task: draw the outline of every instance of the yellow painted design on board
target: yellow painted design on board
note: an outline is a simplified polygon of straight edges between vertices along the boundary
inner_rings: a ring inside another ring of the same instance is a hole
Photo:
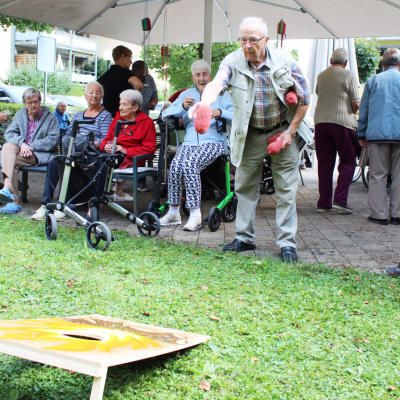
[[[51,319],[30,320],[1,321],[0,332],[0,339],[17,340],[27,340],[53,342],[63,342],[65,343],[43,348],[47,349],[69,351],[91,351],[96,349],[106,352],[111,352],[112,349],[124,347],[129,347],[134,350],[144,349],[149,347],[158,348],[162,348],[161,345],[151,338],[134,333],[101,327],[78,324],[70,322],[60,318],[49,318]],[[15,326],[4,326],[4,324],[9,324]],[[9,333],[1,333],[5,331]]]

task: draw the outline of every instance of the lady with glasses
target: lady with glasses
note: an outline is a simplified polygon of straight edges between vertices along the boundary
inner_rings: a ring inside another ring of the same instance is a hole
[[[118,120],[127,121],[135,121],[136,125],[126,125],[121,131],[116,144],[115,152],[119,152],[126,155],[119,169],[129,168],[133,166],[133,157],[144,154],[154,154],[156,147],[156,134],[153,120],[146,115],[141,109],[143,102],[143,98],[139,91],[130,89],[123,91],[120,95],[120,99],[119,112],[116,113],[116,117],[113,119],[106,137],[101,143],[100,148],[108,153],[112,152],[112,146],[116,124]],[[133,197],[128,194],[123,192],[123,182],[117,182],[114,198],[115,201],[133,201]],[[145,160],[140,160],[137,166],[145,166]]]

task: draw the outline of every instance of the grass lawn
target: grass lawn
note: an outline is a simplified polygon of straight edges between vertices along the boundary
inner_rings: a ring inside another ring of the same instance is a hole
[[[211,340],[195,348],[155,359],[109,368],[104,399],[155,399],[160,400],[191,399],[383,399],[400,398],[399,360],[400,348],[399,282],[395,279],[346,269],[329,269],[322,266],[286,265],[275,259],[262,259],[219,252],[214,249],[180,245],[168,240],[133,238],[119,232],[107,252],[97,252],[87,248],[83,229],[60,228],[57,241],[46,241],[44,233],[44,224],[13,216],[0,217],[1,228],[0,257],[0,318],[10,320],[68,316],[94,313],[198,333],[212,336]],[[78,374],[6,356],[0,356],[0,399],[34,400],[89,399],[92,378]],[[211,384],[211,391],[205,391],[199,387],[204,379]],[[218,317],[219,321],[211,319],[210,315]]]

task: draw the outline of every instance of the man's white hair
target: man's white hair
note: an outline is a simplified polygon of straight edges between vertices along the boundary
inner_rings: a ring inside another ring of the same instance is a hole
[[[198,60],[194,62],[193,62],[191,66],[191,70],[193,77],[195,74],[195,70],[205,70],[209,73],[211,73],[211,69],[209,63],[203,60]]]
[[[348,57],[349,55],[347,50],[343,48],[337,48],[337,49],[333,51],[331,58],[332,62],[332,64],[337,64],[344,65],[344,64],[348,59]]]
[[[62,105],[62,104],[67,106],[67,105],[66,101],[62,100],[59,100],[57,103],[56,109],[57,108],[61,105]]]
[[[259,17],[247,17],[242,20],[242,21],[239,28],[239,37],[241,34],[241,30],[243,25],[251,24],[252,25],[258,25],[260,28],[261,32],[263,36],[268,37],[268,30],[266,22],[261,18]]]
[[[97,81],[90,81],[90,83],[89,81],[85,87],[85,89],[84,94],[87,95],[89,86],[94,84],[98,86],[100,88],[102,97],[104,97],[104,89],[102,84],[101,84]]]

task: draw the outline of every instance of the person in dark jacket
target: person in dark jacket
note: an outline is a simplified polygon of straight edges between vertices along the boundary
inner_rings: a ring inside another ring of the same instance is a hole
[[[0,192],[0,201],[5,201],[9,203],[4,207],[0,209],[0,213],[15,213],[21,211],[20,200],[18,189],[18,172],[20,167],[26,166],[45,165],[57,155],[57,144],[59,139],[60,131],[59,125],[56,116],[45,107],[40,105],[42,100],[40,91],[33,88],[28,88],[23,94],[23,100],[25,107],[16,113],[12,123],[5,133],[5,137],[7,142],[3,145],[1,153],[2,171],[4,178],[4,187]]]

